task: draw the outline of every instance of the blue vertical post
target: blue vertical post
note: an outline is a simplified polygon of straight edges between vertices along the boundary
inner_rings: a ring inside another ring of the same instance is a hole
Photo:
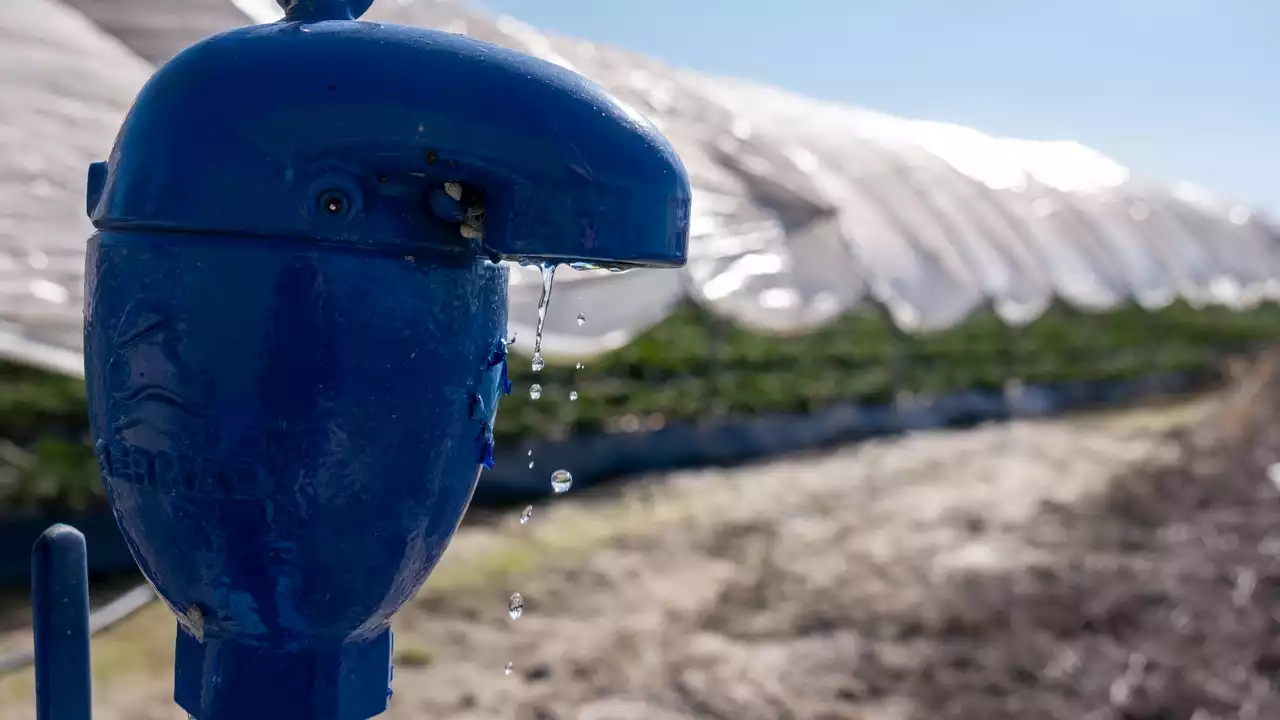
[[[32,553],[32,594],[34,629],[37,720],[88,720],[91,716],[91,683],[89,637],[89,609],[86,542],[84,536],[72,526],[57,524],[45,531],[35,544]]]

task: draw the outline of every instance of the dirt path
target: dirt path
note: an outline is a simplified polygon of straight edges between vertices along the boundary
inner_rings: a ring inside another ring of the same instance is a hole
[[[1181,718],[1280,717],[1260,660],[1280,614],[1280,535],[1269,544],[1245,532],[1241,506],[1275,514],[1280,495],[1261,472],[1220,503],[1169,485],[1160,492],[1189,504],[1153,508],[1147,493],[1160,474],[1188,466],[1176,442],[1159,433],[1170,419],[1133,415],[922,434],[743,469],[682,473],[608,494],[574,497],[536,511],[533,521],[464,528],[437,575],[397,624],[398,667],[390,717],[547,720],[673,720],[684,718],[835,720],[1102,718],[1158,720]],[[156,607],[95,643],[97,717],[106,720],[182,717],[169,701],[171,621]],[[29,678],[0,679],[0,720],[31,717]],[[1193,511],[1216,513],[1237,530],[1207,536],[1184,516]],[[524,594],[528,609],[518,622],[506,618],[506,597],[515,590]],[[1133,480],[1132,467],[1167,468]]]

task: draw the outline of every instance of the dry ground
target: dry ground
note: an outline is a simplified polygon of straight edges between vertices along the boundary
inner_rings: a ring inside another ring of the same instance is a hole
[[[1280,717],[1280,699],[1271,684],[1280,660],[1280,492],[1265,473],[1280,445],[1270,420],[1280,409],[1280,384],[1262,370],[1230,398],[1179,412],[1146,411],[914,435],[740,469],[687,472],[539,507],[526,527],[511,517],[469,523],[426,588],[397,621],[398,662],[391,718],[560,720],[784,719],[938,720],[1065,719],[1159,720]],[[169,700],[172,622],[157,605],[95,641],[96,708],[100,720],[182,717]],[[0,678],[0,720],[32,717],[30,675]],[[524,618],[508,620],[505,599],[516,590],[527,599]],[[1167,432],[1187,420],[1195,430]]]

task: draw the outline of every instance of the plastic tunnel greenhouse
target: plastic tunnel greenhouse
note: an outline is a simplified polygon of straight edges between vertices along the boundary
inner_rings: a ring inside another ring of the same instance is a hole
[[[582,390],[577,406],[511,397],[498,431],[508,441],[562,441],[575,430],[635,430],[712,414],[754,417],[770,412],[817,413],[837,402],[874,398],[911,386],[897,366],[899,346],[950,332],[960,346],[1036,333],[1036,320],[1051,314],[1075,318],[1079,328],[1054,325],[1056,354],[1088,330],[1090,317],[1122,315],[1112,335],[1163,332],[1145,320],[1173,307],[1177,316],[1243,317],[1270,312],[1280,295],[1280,230],[1259,214],[1189,185],[1168,186],[1137,177],[1120,164],[1078,144],[996,138],[966,127],[914,120],[799,97],[770,87],[698,74],[592,42],[548,35],[508,17],[493,17],[455,0],[379,0],[365,19],[433,27],[512,47],[577,71],[599,82],[670,137],[690,172],[695,192],[690,261],[683,271],[561,271],[543,339],[553,370],[581,361],[616,374]],[[81,373],[83,246],[92,229],[85,218],[83,192],[86,167],[106,154],[124,114],[154,66],[203,36],[246,23],[272,21],[281,15],[273,0],[8,0],[0,5],[0,93],[0,146],[7,161],[0,171],[0,355],[12,363],[74,377]],[[537,268],[511,268],[510,309],[516,351],[530,353],[540,286]],[[926,352],[951,375],[971,371],[1002,352],[987,347],[983,359],[946,349]],[[948,378],[934,390],[986,388],[1024,373],[1011,368],[1004,377]],[[1276,321],[1271,314],[1230,337],[1259,340]],[[630,379],[656,388],[643,399],[618,385]],[[827,354],[817,359],[804,339],[821,335]],[[788,388],[792,368],[804,368],[806,387]],[[1185,346],[1211,345],[1215,337],[1192,334]],[[872,345],[883,348],[853,363],[847,356]],[[721,397],[750,387],[753,397],[722,402]],[[679,346],[678,358],[658,352]]]
[[[591,42],[546,34],[510,18],[489,16],[459,0],[378,0],[364,19],[433,27],[510,47],[578,71],[601,84],[667,134],[684,160],[695,188],[689,265],[681,271],[560,271],[542,342],[551,364],[535,379],[521,362],[498,422],[499,463],[480,482],[478,502],[521,502],[549,492],[545,475],[526,470],[526,453],[536,453],[540,468],[571,467],[577,488],[618,475],[699,464],[726,463],[882,432],[1053,412],[1083,401],[1113,402],[1190,384],[1225,353],[1280,338],[1280,228],[1248,207],[1221,200],[1201,188],[1156,184],[1080,144],[995,138],[976,130],[811,100],[752,83],[710,77]],[[135,567],[102,500],[84,412],[82,341],[86,168],[104,157],[132,100],[156,66],[204,36],[281,15],[273,0],[0,0],[0,315],[0,547],[25,547],[52,518],[71,519],[88,534],[98,570]],[[512,267],[509,312],[517,352],[530,353],[541,282],[537,268]],[[94,613],[94,630],[104,628],[154,598],[143,586]],[[0,583],[26,578],[26,554],[0,555]],[[28,663],[30,655],[0,656],[0,672]],[[546,388],[535,404],[526,391],[535,380]]]

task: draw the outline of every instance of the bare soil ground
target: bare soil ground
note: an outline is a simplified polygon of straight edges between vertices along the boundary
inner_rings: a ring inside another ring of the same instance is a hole
[[[1270,366],[1259,369],[1227,399],[1180,414],[1149,411],[914,435],[740,469],[681,473],[540,506],[528,526],[511,517],[468,522],[419,599],[398,618],[394,718],[561,720],[926,720],[1200,720],[1280,717],[1280,696],[1272,684],[1280,665],[1280,493],[1266,471],[1280,452],[1280,381]],[[95,641],[96,711],[101,720],[180,718],[170,699],[172,622],[157,605]],[[0,720],[32,717],[30,675],[0,678]],[[517,590],[527,599],[523,619],[507,618],[507,596]]]

